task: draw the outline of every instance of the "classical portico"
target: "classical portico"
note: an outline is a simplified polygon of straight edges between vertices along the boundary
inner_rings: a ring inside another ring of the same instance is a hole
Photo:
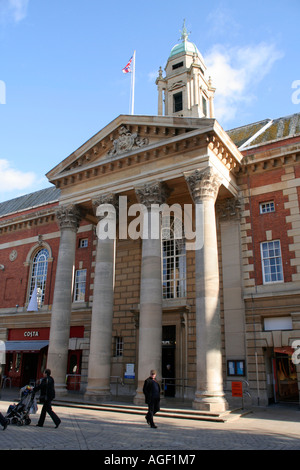
[[[238,196],[236,177],[242,158],[241,154],[214,118],[212,108],[214,91],[208,78],[203,60],[197,48],[188,39],[184,28],[181,43],[174,47],[168,60],[165,79],[160,71],[157,81],[159,96],[159,116],[119,116],[47,174],[49,180],[61,190],[61,211],[68,207],[76,207],[82,220],[97,226],[103,216],[116,225],[115,237],[96,237],[93,282],[93,294],[88,307],[90,320],[89,351],[85,395],[87,399],[104,400],[110,396],[110,380],[116,360],[113,356],[113,339],[121,336],[124,343],[123,357],[116,359],[123,377],[127,362],[134,366],[135,378],[133,382],[135,403],[144,403],[142,386],[151,369],[157,369],[158,377],[162,379],[162,327],[176,325],[174,372],[179,384],[188,383],[188,390],[194,390],[193,404],[194,408],[217,412],[226,410],[227,405],[224,395],[222,363],[224,356],[221,340],[222,330],[220,316],[220,280],[218,229],[215,207],[217,201],[230,201]],[[61,249],[66,260],[58,263],[53,308],[48,362],[59,383],[63,385],[68,344],[67,332],[70,325],[72,266],[78,216],[75,225],[68,229],[61,225]],[[185,235],[174,263],[170,253],[163,253],[161,234],[161,218],[160,209],[163,204],[174,205],[182,209],[187,205],[192,207],[192,222],[197,238],[185,248]],[[126,227],[119,228],[118,221],[133,203],[143,205],[141,224],[149,229],[139,240],[131,239]],[[118,213],[119,197],[126,197],[128,204]],[[164,90],[167,97],[165,112],[163,117],[162,94]],[[104,203],[108,204],[106,214],[96,211]],[[159,223],[151,233],[154,213]],[[182,107],[171,111],[171,101]],[[184,99],[180,103],[176,102],[179,91]],[[135,280],[134,284],[127,277],[129,272]],[[130,330],[130,339],[126,342]]]

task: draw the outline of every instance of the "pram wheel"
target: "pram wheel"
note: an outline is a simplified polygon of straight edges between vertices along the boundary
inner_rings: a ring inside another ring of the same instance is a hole
[[[12,424],[17,424],[18,423],[18,419],[16,418],[12,418],[11,421]]]
[[[30,418],[26,418],[25,421],[25,425],[30,425],[31,421],[31,419]]]
[[[24,422],[21,418],[19,421],[18,419],[17,425],[19,426],[23,426]]]

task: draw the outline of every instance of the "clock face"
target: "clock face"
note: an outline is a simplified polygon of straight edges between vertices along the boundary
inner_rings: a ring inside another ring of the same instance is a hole
[[[17,257],[17,252],[18,251],[14,250],[9,254],[9,257],[10,261],[14,261]]]

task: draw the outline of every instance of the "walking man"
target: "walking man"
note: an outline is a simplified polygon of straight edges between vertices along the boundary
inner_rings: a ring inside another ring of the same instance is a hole
[[[143,388],[143,392],[145,396],[145,401],[148,406],[148,412],[145,417],[148,424],[153,428],[158,428],[154,423],[153,418],[156,413],[160,410],[160,386],[156,379],[156,371],[151,369],[150,376],[145,380]]]
[[[1,414],[3,413],[0,413],[0,423],[3,427],[3,429],[4,431],[7,427],[7,422],[6,418]]]
[[[51,372],[50,369],[46,369],[44,373],[44,377],[41,382],[38,386],[34,387],[34,392],[40,390],[40,401],[43,405],[40,417],[37,426],[42,427],[45,421],[46,413],[51,417],[57,429],[61,422],[61,421],[57,415],[53,412],[51,405],[52,400],[55,398],[54,380],[51,376]]]

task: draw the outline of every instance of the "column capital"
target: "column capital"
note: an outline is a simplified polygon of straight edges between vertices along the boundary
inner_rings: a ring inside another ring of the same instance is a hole
[[[97,210],[100,205],[107,205],[107,209],[109,209],[109,205],[113,206],[116,216],[118,213],[119,206],[118,203],[118,198],[116,194],[114,193],[107,193],[105,194],[99,195],[99,196],[92,200],[92,202],[93,210],[96,216],[100,219],[104,217],[104,215],[97,215]]]
[[[61,206],[57,209],[56,213],[56,217],[58,221],[60,229],[70,229],[76,232],[79,226],[80,220],[81,220],[81,216],[79,208],[75,205],[71,204],[67,206]]]
[[[139,203],[145,205],[149,210],[152,204],[161,204],[165,203],[168,197],[169,197],[170,191],[166,184],[162,182],[159,182],[154,182],[148,183],[143,186],[135,188],[136,195]]]
[[[210,166],[209,166],[202,170],[197,169],[190,174],[185,174],[185,178],[194,202],[198,203],[206,199],[212,199],[216,200],[220,186],[222,181],[221,178],[215,170]]]

